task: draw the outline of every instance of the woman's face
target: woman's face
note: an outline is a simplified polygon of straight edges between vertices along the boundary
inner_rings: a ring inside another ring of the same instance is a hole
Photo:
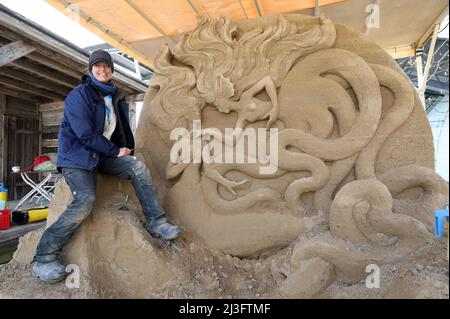
[[[97,80],[104,83],[108,82],[112,77],[112,70],[110,66],[103,62],[98,62],[93,65],[92,69],[92,73]]]

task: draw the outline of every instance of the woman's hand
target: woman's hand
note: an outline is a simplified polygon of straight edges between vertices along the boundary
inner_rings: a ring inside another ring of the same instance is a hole
[[[269,113],[268,112],[265,118],[269,118],[269,120],[266,126],[266,130],[269,130],[272,125],[277,121],[278,117],[278,107],[273,107]]]
[[[131,149],[125,148],[127,147],[122,147],[121,149],[120,147],[119,154],[116,156],[119,157],[130,155],[133,150]]]

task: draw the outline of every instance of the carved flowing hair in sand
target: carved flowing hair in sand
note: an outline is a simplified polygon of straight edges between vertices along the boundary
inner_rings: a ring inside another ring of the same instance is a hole
[[[324,20],[323,24],[302,28],[280,16],[277,25],[263,29],[259,27],[238,37],[236,26],[226,17],[211,21],[202,18],[197,28],[182,39],[172,54],[167,46],[162,49],[156,60],[156,76],[152,78],[151,86],[161,89],[152,105],[152,120],[160,129],[168,130],[173,128],[177,120],[183,117],[191,122],[192,118],[198,118],[205,103],[214,104],[219,110],[226,112],[243,107],[232,101],[239,101],[244,92],[249,91],[253,92],[252,88],[259,87],[258,83],[267,84],[278,88],[293,64],[301,57],[331,46],[335,38],[335,29],[329,20]],[[172,59],[182,62],[184,66],[171,64]]]
[[[258,174],[258,164],[168,164],[168,178],[179,177],[169,194],[174,212],[181,221],[196,231],[213,248],[238,256],[252,255],[292,244],[291,270],[282,288],[292,296],[300,295],[304,290],[301,277],[313,267],[324,276],[314,290],[305,293],[310,295],[325,287],[338,275],[348,278],[359,278],[364,275],[366,265],[372,263],[383,264],[410,257],[431,241],[432,211],[441,207],[448,195],[448,185],[431,169],[414,160],[416,149],[405,153],[406,159],[397,162],[383,154],[394,145],[409,143],[411,127],[426,119],[413,87],[398,67],[378,63],[352,51],[349,44],[335,45],[337,35],[335,25],[325,18],[299,21],[292,17],[280,15],[275,23],[248,25],[241,30],[226,17],[212,21],[202,20],[194,31],[184,36],[173,51],[164,46],[155,61],[156,73],[151,82],[150,120],[162,136],[167,137],[171,129],[180,126],[190,130],[193,119],[206,120],[222,116],[223,121],[229,123],[229,115],[236,113],[232,126],[243,128],[249,125],[277,128],[279,167],[275,174],[268,176]],[[190,192],[195,201],[182,197],[177,188]],[[233,239],[226,235],[226,228],[235,229]],[[184,213],[178,213],[176,207],[182,206]]]

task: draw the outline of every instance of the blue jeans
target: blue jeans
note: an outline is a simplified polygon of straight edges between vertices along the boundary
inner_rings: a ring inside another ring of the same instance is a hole
[[[95,202],[96,182],[97,171],[131,181],[141,205],[144,214],[148,225],[165,218],[165,213],[155,190],[152,185],[151,175],[146,165],[132,156],[118,157],[120,158],[105,157],[101,157],[99,163],[98,168],[92,170],[73,168],[62,168],[62,173],[74,197],[73,201],[71,202],[55,223],[45,230],[38,245],[36,252],[35,260],[39,262],[49,262],[57,260],[59,254],[62,249],[71,239],[73,235],[90,213]]]

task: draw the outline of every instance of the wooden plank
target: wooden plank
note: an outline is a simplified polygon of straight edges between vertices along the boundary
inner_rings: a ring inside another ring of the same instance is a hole
[[[419,48],[423,48],[428,39],[432,36],[434,29],[436,24],[441,24],[446,16],[449,14],[449,7],[447,4],[447,6],[428,28],[426,32],[420,37],[416,44],[416,48],[419,49]]]
[[[57,149],[56,147],[52,148],[44,148],[44,146],[41,150],[41,154],[53,154],[57,154]],[[55,156],[56,159],[56,155]]]
[[[7,146],[8,142],[7,135],[7,120],[6,115],[2,114],[0,114],[1,119],[2,123],[2,127],[0,129],[2,132],[2,142],[0,146],[1,156],[2,157],[1,162],[2,168],[1,166],[2,171],[1,173],[2,177],[2,181],[7,184],[8,174],[8,167]]]
[[[47,148],[58,147],[58,139],[46,139],[42,141],[42,147]]]
[[[0,181],[4,181],[4,174],[5,168],[7,165],[6,159],[4,154],[5,154],[3,149],[5,138],[5,134],[4,115],[4,111],[6,107],[6,96],[0,94]]]
[[[63,64],[55,61],[49,58],[43,56],[37,53],[32,53],[27,56],[27,58],[40,63],[56,70],[57,71],[65,74],[75,78],[80,78],[82,77],[84,73],[66,66]]]
[[[10,68],[2,67],[0,70],[0,74],[20,81],[24,81],[28,84],[38,88],[43,88],[61,95],[65,96],[71,91],[67,88],[63,87],[56,84],[36,77],[20,71],[14,70]]]
[[[53,126],[60,125],[63,118],[63,111],[56,111],[52,112],[43,112],[42,115],[42,124],[44,127],[49,126]]]
[[[12,109],[14,110],[7,110],[5,113],[5,115],[12,116],[21,117],[23,118],[38,119],[38,113],[32,113],[24,111],[16,110]]]
[[[35,96],[32,96],[28,94],[24,93],[19,90],[13,89],[12,88],[0,87],[0,94],[17,97],[17,98],[21,98],[28,101],[37,102],[43,102],[43,99],[39,97]]]
[[[66,55],[61,54],[43,45],[38,42],[31,40],[26,36],[5,28],[1,28],[0,31],[0,35],[5,38],[10,40],[8,42],[12,41],[21,40],[27,43],[36,48],[36,52],[38,52],[43,55],[56,61],[64,61],[65,65],[76,70],[82,71],[86,67],[84,63],[82,64],[78,62],[71,59],[68,59]],[[4,41],[0,39],[0,43],[7,44],[2,42]]]
[[[17,112],[30,114],[34,116],[36,116],[38,113],[37,103],[24,100],[19,97],[19,98],[9,96],[7,99],[7,105],[6,112],[8,113],[12,112],[17,113]]]
[[[59,100],[63,100],[64,96],[56,94],[52,92],[44,90],[33,88],[32,88],[25,83],[2,76],[0,76],[0,83],[1,83],[7,86],[22,90],[31,94],[54,99]]]
[[[59,129],[60,125],[55,125],[53,126],[43,126],[42,129],[42,133],[45,134],[58,133],[59,131]]]
[[[4,111],[4,115],[10,115],[22,117],[33,118],[37,118],[38,115],[36,102],[23,100],[23,96],[15,97],[11,97],[9,94],[6,99],[6,108]]]
[[[17,33],[22,34],[33,41],[38,42],[55,51],[60,53],[68,58],[76,61],[83,65],[87,65],[88,59],[88,54],[80,49],[76,50],[74,46],[72,47],[58,39],[49,35],[34,27],[12,16],[5,12],[0,12],[0,25]],[[113,73],[113,79],[126,84],[126,86],[139,92],[145,92],[148,86],[143,82],[131,77],[118,70]],[[126,53],[131,51],[124,48],[123,43],[116,42],[119,46],[114,46],[120,49],[123,48],[127,51],[121,50]],[[152,63],[146,57],[147,63],[144,64],[152,66]],[[80,21],[81,23],[85,22],[84,17]],[[137,54],[134,49],[132,56]],[[142,55],[137,59],[142,61]],[[111,35],[110,31],[107,35]]]
[[[59,111],[64,109],[64,101],[58,101],[56,102],[40,104],[39,107],[39,112],[44,112]]]
[[[416,49],[411,47],[412,46],[408,46],[404,47],[400,47],[386,48],[385,51],[389,54],[390,54],[392,58],[396,59],[406,57],[414,56],[416,53]]]
[[[6,97],[5,95],[0,93],[0,113],[4,113],[4,112],[6,109]]]
[[[42,221],[41,221],[24,225],[14,225],[10,228],[6,230],[0,231],[0,244],[15,239],[17,239],[22,236],[31,231],[37,230],[46,225],[46,220]]]
[[[36,50],[36,48],[19,40],[0,47],[0,67],[7,64],[12,62]]]
[[[141,93],[139,94],[131,95],[127,96],[127,101],[130,102],[142,102],[144,99],[145,93]]]
[[[74,79],[53,71],[49,71],[40,66],[30,62],[22,59],[23,60],[18,60],[12,63],[12,65],[30,72],[54,82],[72,89],[79,83],[79,80]]]
[[[7,183],[9,190],[8,194],[9,200],[16,198],[15,188],[16,178],[11,174],[10,167],[15,165],[19,165],[21,164],[16,162],[16,133],[15,135],[16,127],[16,116],[5,116],[5,126],[6,132],[5,134],[7,142],[7,148],[6,153],[8,166],[7,171]]]

